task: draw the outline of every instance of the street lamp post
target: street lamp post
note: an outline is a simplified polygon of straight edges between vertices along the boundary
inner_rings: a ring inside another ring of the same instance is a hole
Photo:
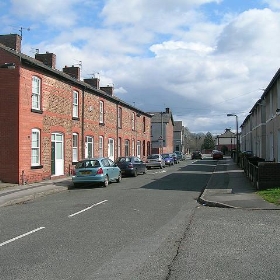
[[[239,157],[238,159],[239,150],[239,146],[238,131],[238,116],[235,114],[229,113],[231,114],[227,114],[228,117],[233,116],[237,117],[236,118],[236,162],[238,165],[238,161]]]

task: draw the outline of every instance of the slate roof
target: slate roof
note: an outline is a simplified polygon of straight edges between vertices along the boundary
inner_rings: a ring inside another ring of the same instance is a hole
[[[0,48],[17,57],[18,57],[22,64],[28,64],[34,68],[38,68],[43,71],[50,73],[54,76],[56,76],[61,79],[76,85],[76,86],[103,97],[113,102],[118,103],[136,112],[146,116],[151,117],[152,116],[148,113],[143,111],[127,103],[115,96],[112,96],[101,90],[91,86],[91,85],[82,81],[78,80],[67,74],[62,71],[58,70],[46,65],[42,62],[38,60],[27,55],[10,48],[0,43]]]

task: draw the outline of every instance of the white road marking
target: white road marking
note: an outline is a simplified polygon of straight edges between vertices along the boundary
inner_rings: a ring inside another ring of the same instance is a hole
[[[6,241],[2,243],[0,243],[0,247],[12,242],[16,240],[24,237],[31,234],[36,232],[45,228],[46,227],[41,227],[36,229],[35,229],[31,231],[16,237]]]
[[[109,200],[105,200],[100,202],[99,202],[95,204],[93,204],[93,205],[82,210],[72,214],[67,217],[72,217],[88,210],[94,207],[103,203],[107,202]]]

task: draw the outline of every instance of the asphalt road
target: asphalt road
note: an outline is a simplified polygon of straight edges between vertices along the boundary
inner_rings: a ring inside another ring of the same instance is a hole
[[[192,162],[188,160],[169,168],[149,170],[147,174],[129,178],[123,178],[122,182],[110,184],[108,188],[86,188],[72,189],[67,192],[52,195],[29,202],[0,209],[0,279],[11,280],[18,279],[39,280],[72,279],[77,280],[98,279],[123,279],[128,280],[141,279],[248,279],[274,279],[280,268],[277,262],[279,249],[279,213],[272,211],[251,211],[204,207],[197,203],[198,196],[207,183],[216,165],[216,161],[206,160]]]

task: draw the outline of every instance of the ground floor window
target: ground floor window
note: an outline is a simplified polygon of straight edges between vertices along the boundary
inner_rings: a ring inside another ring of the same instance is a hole
[[[31,150],[31,166],[39,166],[40,164],[40,130],[36,129],[32,129],[32,133]]]

